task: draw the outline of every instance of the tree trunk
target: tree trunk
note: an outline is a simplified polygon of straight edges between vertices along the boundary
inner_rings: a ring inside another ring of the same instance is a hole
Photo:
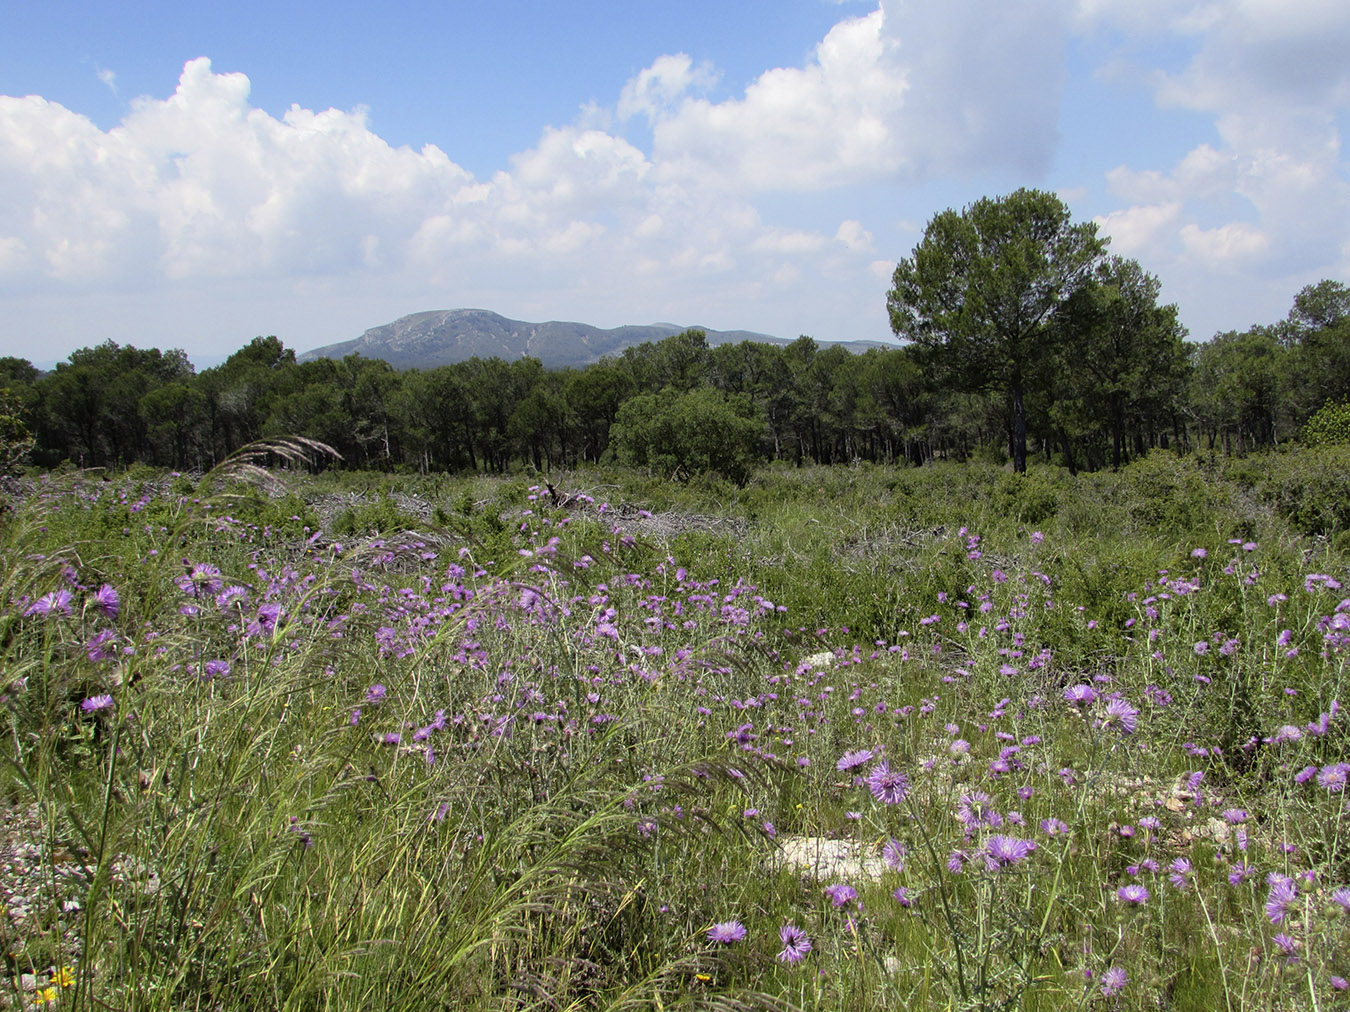
[[[1026,448],[1027,422],[1022,381],[1019,379],[1014,381],[1012,390],[1013,404],[1013,461],[1015,473],[1025,473],[1027,469]]]

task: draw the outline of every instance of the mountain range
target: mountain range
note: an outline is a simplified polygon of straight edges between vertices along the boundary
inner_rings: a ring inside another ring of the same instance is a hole
[[[510,360],[524,356],[539,358],[547,369],[590,364],[603,357],[621,354],[626,347],[657,341],[692,328],[663,323],[602,329],[582,323],[553,321],[533,323],[508,319],[494,312],[477,308],[419,312],[367,330],[357,339],[320,347],[298,356],[300,361],[343,357],[355,353],[367,358],[382,359],[399,369],[415,368],[426,369],[475,357]],[[784,345],[791,343],[785,339],[748,331],[718,331],[705,329],[708,345],[753,341]],[[862,341],[843,344],[856,353],[883,344]]]

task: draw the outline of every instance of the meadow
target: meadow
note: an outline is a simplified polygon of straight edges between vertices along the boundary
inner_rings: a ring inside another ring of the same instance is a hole
[[[1094,1009],[1335,1009],[1350,1005],[1350,841],[1347,667],[1350,631],[1350,450],[1334,447],[1235,458],[1155,452],[1114,474],[1077,475],[1036,465],[1023,477],[988,464],[763,469],[742,488],[711,479],[673,485],[633,471],[586,470],[531,479],[308,472],[318,448],[287,442],[200,474],[65,472],[12,483],[0,514],[0,689],[4,704],[4,999],[12,1007],[157,1010]]]

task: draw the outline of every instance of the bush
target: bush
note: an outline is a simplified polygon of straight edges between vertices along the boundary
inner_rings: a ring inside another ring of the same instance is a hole
[[[1301,432],[1300,439],[1306,446],[1313,447],[1350,444],[1350,402],[1336,404],[1329,400],[1308,421]]]

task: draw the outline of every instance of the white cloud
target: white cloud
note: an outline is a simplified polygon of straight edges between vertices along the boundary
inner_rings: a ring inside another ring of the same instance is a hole
[[[1254,293],[1278,288],[1281,304],[1308,281],[1350,273],[1343,244],[1350,227],[1350,190],[1337,122],[1350,107],[1350,6],[1329,0],[1244,0],[1234,3],[1171,4],[1152,0],[1079,0],[1080,23],[1093,29],[1122,31],[1155,46],[1121,45],[1113,58],[1137,67],[1121,78],[1146,82],[1161,109],[1182,109],[1211,117],[1217,140],[1196,145],[1171,168],[1119,166],[1106,174],[1110,191],[1131,205],[1098,219],[1118,239],[1114,248],[1134,255],[1172,281],[1183,305],[1206,306],[1223,301],[1214,294],[1241,285],[1244,292],[1230,302],[1249,308]],[[1160,40],[1183,54],[1179,64],[1147,65]],[[1230,318],[1229,326],[1244,326],[1253,321]]]
[[[1111,238],[1111,253],[1131,257],[1148,250],[1163,232],[1172,228],[1181,210],[1180,202],[1137,205],[1095,219],[1101,234]]]
[[[850,249],[859,252],[870,252],[874,248],[873,235],[856,218],[842,221],[835,234],[835,239]]]
[[[818,45],[804,66],[769,69],[749,84],[741,97],[718,102],[687,94],[694,77],[688,56],[663,56],[629,82],[618,105],[621,118],[642,111],[654,121],[653,161],[662,178],[717,183],[732,191],[815,190],[886,178],[916,181],[949,175],[973,175],[996,167],[1039,176],[1047,170],[1057,138],[1055,126],[1064,67],[1063,45],[1068,19],[1057,0],[1038,0],[1012,8],[968,0],[936,5],[904,0],[884,0],[871,14],[841,20]]]
[[[96,73],[98,80],[111,90],[114,95],[117,94],[116,79],[116,75],[114,71],[106,68],[97,68]]]
[[[1186,249],[1209,264],[1221,268],[1226,266],[1230,261],[1251,259],[1265,252],[1270,245],[1269,238],[1263,232],[1247,223],[1235,222],[1217,228],[1203,229],[1193,224],[1185,225],[1180,231],[1180,237]]]

